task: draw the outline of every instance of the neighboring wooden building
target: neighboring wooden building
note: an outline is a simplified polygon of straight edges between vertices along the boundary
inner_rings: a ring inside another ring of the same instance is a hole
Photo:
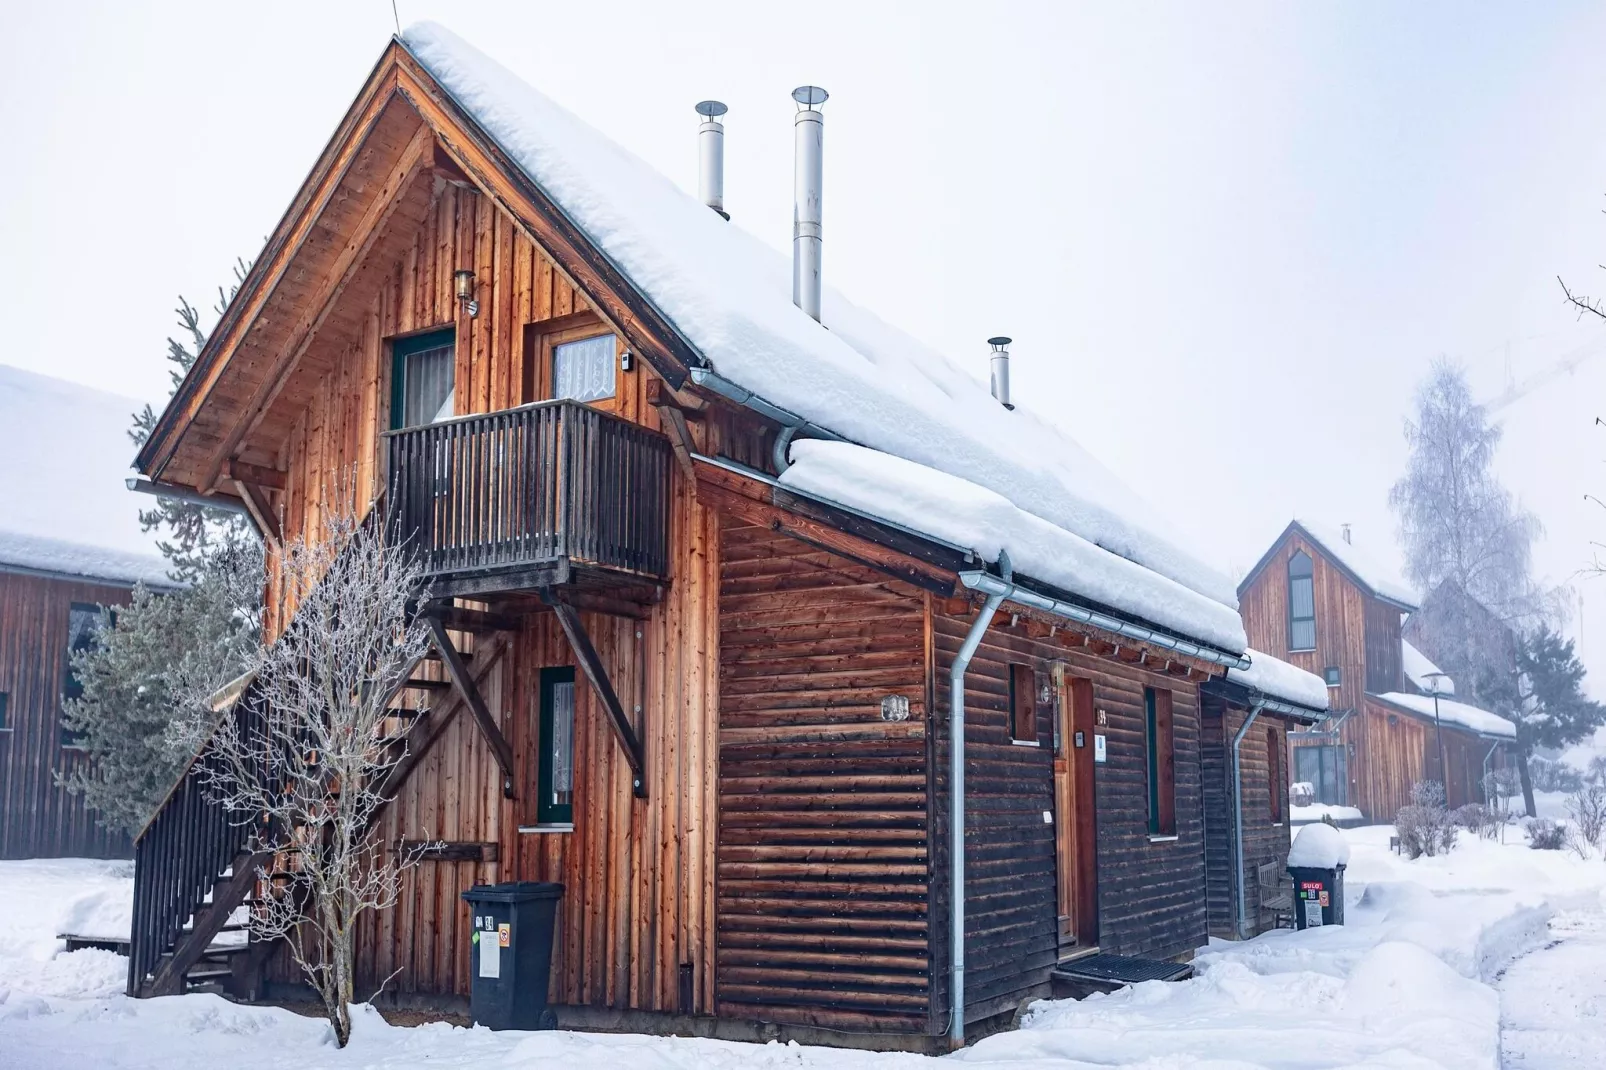
[[[1483,770],[1500,762],[1499,746],[1515,736],[1511,722],[1470,706],[1441,699],[1436,722],[1426,669],[1407,674],[1406,658],[1422,658],[1402,637],[1402,618],[1419,607],[1412,589],[1351,542],[1347,532],[1332,532],[1308,521],[1293,521],[1239,584],[1241,610],[1251,644],[1325,678],[1330,690],[1330,718],[1312,731],[1291,733],[1291,780],[1313,784],[1319,804],[1357,808],[1366,820],[1386,822],[1408,801],[1412,785],[1425,779],[1444,782],[1450,806],[1481,800]]]
[[[132,848],[127,836],[102,829],[80,798],[59,786],[57,779],[87,759],[61,722],[62,699],[77,688],[69,667],[69,651],[92,642],[103,621],[102,608],[126,604],[134,583],[166,584],[164,565],[138,526],[138,502],[123,484],[130,449],[126,433],[137,402],[0,364],[0,424],[8,443],[0,458],[0,480],[6,487],[6,506],[0,513],[0,859],[39,857],[128,857]]]
[[[295,610],[279,597],[273,563],[288,538],[318,538],[332,510],[372,510],[424,552],[441,640],[397,705],[429,707],[410,727],[407,773],[384,817],[385,842],[444,840],[449,848],[407,877],[400,902],[361,933],[358,990],[392,979],[389,999],[461,1008],[471,983],[467,887],[509,879],[563,881],[551,994],[564,1024],[748,1036],[791,1034],[880,1046],[941,1047],[955,1039],[952,917],[964,905],[964,1024],[1008,1018],[1024,999],[1046,994],[1057,965],[1089,951],[1183,960],[1207,940],[1203,684],[1249,664],[1230,583],[1154,533],[1098,462],[1024,410],[1010,411],[943,358],[843,302],[827,303],[825,327],[790,305],[784,261],[443,30],[426,26],[389,46],[139,456],[154,482],[242,503],[269,543],[269,634],[279,634]],[[249,894],[247,842],[188,779],[139,838],[130,993],[176,992],[218,923]],[[294,983],[288,960],[269,947],[243,960],[242,992]],[[950,812],[962,814],[965,865],[955,866]],[[956,793],[949,759],[963,739],[965,792]],[[965,716],[951,717],[954,673]]]

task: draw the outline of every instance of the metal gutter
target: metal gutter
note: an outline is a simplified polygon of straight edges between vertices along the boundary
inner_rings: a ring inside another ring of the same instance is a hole
[[[964,941],[965,907],[965,738],[964,677],[969,664],[998,608],[1015,588],[1010,581],[1012,571],[1006,551],[1001,553],[999,563],[1003,579],[998,581],[1000,589],[990,592],[975,621],[970,628],[949,670],[950,696],[950,805],[949,809],[950,841],[951,1013],[950,1036],[955,1048],[963,1047],[965,1034],[965,951]]]
[[[842,436],[813,422],[802,416],[767,401],[751,391],[727,379],[708,367],[694,367],[689,370],[693,382],[784,426],[798,429],[814,437],[832,441],[847,441]]]
[[[124,481],[128,490],[214,509],[249,516],[248,511],[242,502],[206,496],[190,489],[157,482],[141,476],[130,476]]]
[[[978,571],[967,571],[959,574],[960,581],[968,588],[990,595],[1007,588],[1007,596],[1011,601],[1181,654],[1230,668],[1244,669],[1249,667],[1250,659],[1223,651],[1149,627],[1133,624],[1094,610],[1045,596],[1013,584],[1007,584],[990,574]]]
[[[1232,745],[1233,766],[1232,770],[1234,811],[1234,850],[1237,891],[1237,931],[1239,939],[1245,939],[1248,928],[1247,915],[1247,883],[1244,872],[1246,859],[1243,829],[1243,808],[1241,762],[1241,744],[1267,704],[1265,700],[1257,700],[1253,704],[1247,717],[1234,738]],[[1272,790],[1277,790],[1277,786],[1273,785]]]

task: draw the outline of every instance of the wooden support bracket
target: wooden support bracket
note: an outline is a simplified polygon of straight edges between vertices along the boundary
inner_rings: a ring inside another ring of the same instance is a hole
[[[515,763],[512,749],[485,703],[460,654],[451,640],[442,621],[435,616],[425,616],[431,635],[452,680],[490,746],[504,774],[503,795],[507,798],[515,798]]]
[[[283,535],[278,516],[262,486],[235,478],[233,484],[249,515],[261,534],[264,541],[276,549],[281,548],[283,544]]]
[[[559,596],[552,587],[541,588],[541,599],[552,608],[584,672],[607,712],[609,724],[624,752],[633,774],[634,795],[638,798],[647,798],[643,749],[630,720],[625,713],[599,655],[584,628],[576,610]]]

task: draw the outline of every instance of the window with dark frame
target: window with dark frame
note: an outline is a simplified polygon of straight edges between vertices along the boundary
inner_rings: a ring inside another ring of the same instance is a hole
[[[7,722],[8,700],[8,693],[4,692],[0,692],[0,731],[9,731],[10,727]]]
[[[537,774],[536,822],[543,825],[564,825],[572,823],[574,775],[573,762],[573,743],[575,720],[575,671],[573,667],[542,668],[540,675],[540,703]]]
[[[83,603],[71,603],[69,607],[67,652],[65,658],[62,698],[64,702],[81,699],[84,690],[72,664],[75,655],[98,646],[103,629],[115,623],[115,617],[99,605]],[[82,746],[83,734],[68,728],[64,722],[59,725],[59,745],[64,748],[77,748]]]
[[[452,418],[455,406],[455,327],[394,340],[392,344],[391,430],[422,426]]]
[[[1294,747],[1294,781],[1312,784],[1316,802],[1331,805],[1347,805],[1347,754],[1344,745],[1303,745]]]
[[[1035,700],[1035,674],[1028,665],[1012,664],[1010,670],[1009,700],[1011,713],[1010,724],[1012,740],[1022,742],[1038,742]]]
[[[1145,705],[1148,795],[1148,831],[1151,836],[1171,836],[1176,834],[1175,793],[1175,762],[1171,691],[1145,687],[1144,698]]]
[[[1282,749],[1276,729],[1267,727],[1266,735],[1270,819],[1274,825],[1283,821],[1283,772]]]
[[[1300,549],[1288,561],[1288,613],[1289,647],[1291,651],[1314,650],[1316,645],[1316,620],[1314,602],[1313,562],[1310,556]]]
[[[1325,682],[1328,687],[1337,687],[1341,685],[1341,669],[1337,666],[1329,666],[1324,669],[1324,678]]]

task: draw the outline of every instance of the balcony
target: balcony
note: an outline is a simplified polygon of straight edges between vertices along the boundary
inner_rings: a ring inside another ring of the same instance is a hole
[[[388,456],[387,531],[417,549],[435,596],[485,597],[562,585],[653,587],[668,579],[669,444],[662,435],[573,401],[557,400],[386,433]]]

